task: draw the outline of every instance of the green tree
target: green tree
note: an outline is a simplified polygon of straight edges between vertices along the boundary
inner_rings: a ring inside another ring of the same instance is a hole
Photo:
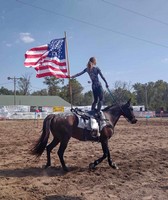
[[[69,83],[65,86],[61,88],[59,95],[60,97],[76,106],[84,105],[83,104],[83,93],[82,95],[83,88],[79,82],[75,79],[71,79]]]
[[[145,105],[145,84],[137,83],[136,82],[133,86],[134,90],[134,95],[135,93],[137,105]]]
[[[93,100],[93,96],[92,91],[87,91],[89,92],[84,93],[83,98],[83,106],[88,106],[92,104]]]
[[[8,89],[2,86],[0,89],[0,95],[13,95],[14,94],[12,90],[8,90]]]
[[[83,105],[83,93],[82,95],[83,88],[81,84],[75,79],[71,79],[70,81],[71,82],[67,84],[66,89],[64,87],[64,91],[65,91],[67,92],[69,101],[70,102],[71,102],[71,98],[70,96],[72,93],[72,104],[76,106],[80,106]],[[71,92],[68,92],[66,91],[70,91]]]
[[[131,101],[134,106],[136,103],[136,98],[134,93],[132,91],[131,93],[132,87],[133,86],[129,83],[120,81],[116,81],[115,84],[114,90],[112,90],[113,98],[116,103],[121,103],[129,101],[127,100],[131,98]]]
[[[43,83],[47,85],[48,89],[48,95],[52,95],[51,96],[55,95],[59,95],[59,94],[61,90],[60,84],[64,84],[64,79],[59,79],[53,76],[49,76],[51,77],[45,77]]]
[[[69,84],[67,85],[62,87],[60,91],[59,96],[65,100],[66,101],[71,103],[70,93]]]
[[[151,100],[149,97],[150,97],[148,93],[149,104],[149,105],[151,109],[155,109],[156,111],[160,111],[161,107],[162,108],[165,110],[167,110],[168,108],[168,101],[167,103],[168,97],[168,83],[163,81],[164,80],[160,80],[156,81],[153,85],[153,95]]]
[[[144,84],[138,83],[134,84],[134,88],[137,101],[137,104],[140,105],[144,105],[150,110],[154,110],[158,111],[161,109],[159,108],[164,108],[164,110],[168,110],[168,83],[163,81],[164,80],[159,80],[155,82],[149,82]]]
[[[105,90],[104,93],[104,103],[103,104],[107,106],[109,106],[115,103],[113,91],[110,89],[109,88],[110,92],[109,94],[109,92]]]
[[[47,89],[40,89],[42,90],[35,91],[30,95],[37,96],[47,96],[48,94]]]

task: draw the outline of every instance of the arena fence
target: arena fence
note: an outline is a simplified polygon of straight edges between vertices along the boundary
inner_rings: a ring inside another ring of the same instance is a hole
[[[59,106],[51,107],[31,106],[15,105],[17,106],[12,105],[10,106],[1,106],[0,109],[0,119],[43,119],[48,115],[52,113],[69,112],[71,108],[69,107],[65,107]],[[151,111],[134,111],[134,113],[136,117],[147,118],[156,117],[155,112]],[[78,106],[78,108],[80,108],[83,110],[89,110],[92,108],[89,106]]]

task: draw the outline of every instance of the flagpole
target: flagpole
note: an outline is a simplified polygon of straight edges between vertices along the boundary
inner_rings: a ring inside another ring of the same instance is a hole
[[[64,31],[65,39],[66,52],[67,60],[68,71],[69,81],[69,93],[70,97],[71,109],[72,107],[72,90],[70,78],[70,68],[68,54],[68,44],[67,44],[66,31],[65,33]]]

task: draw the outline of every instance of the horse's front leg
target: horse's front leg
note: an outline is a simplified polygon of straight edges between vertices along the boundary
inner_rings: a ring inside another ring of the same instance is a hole
[[[107,149],[106,147],[107,151],[106,149],[107,153],[107,155],[109,166],[115,169],[119,169],[115,162],[112,161],[112,160],[108,146],[108,142],[107,145]]]
[[[101,143],[103,152],[103,156],[95,161],[93,162],[95,163],[90,163],[89,168],[90,169],[95,169],[95,167],[99,164],[107,157],[108,157],[108,161],[109,165],[113,168],[118,169],[117,165],[114,163],[113,163],[111,158],[110,153],[108,146],[108,140],[107,138],[103,140],[101,140]]]
[[[100,138],[102,139],[100,140],[103,152],[103,156],[100,158],[94,161],[94,163],[90,163],[89,168],[90,169],[95,169],[95,167],[99,164],[107,157],[109,153],[108,146],[108,139],[106,138],[102,138],[104,139]]]
[[[112,161],[110,154],[109,147],[108,150],[108,160],[109,166],[115,169],[119,169],[116,163]]]

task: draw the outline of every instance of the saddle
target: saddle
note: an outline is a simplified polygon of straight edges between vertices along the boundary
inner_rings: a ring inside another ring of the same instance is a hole
[[[72,107],[71,112],[74,113],[78,118],[78,127],[84,129],[86,129],[90,131],[96,131],[100,132],[103,128],[103,127],[107,125],[107,121],[108,121],[105,117],[105,116],[101,110],[101,112],[99,116],[98,116],[96,111],[84,111],[78,108],[73,109]]]

